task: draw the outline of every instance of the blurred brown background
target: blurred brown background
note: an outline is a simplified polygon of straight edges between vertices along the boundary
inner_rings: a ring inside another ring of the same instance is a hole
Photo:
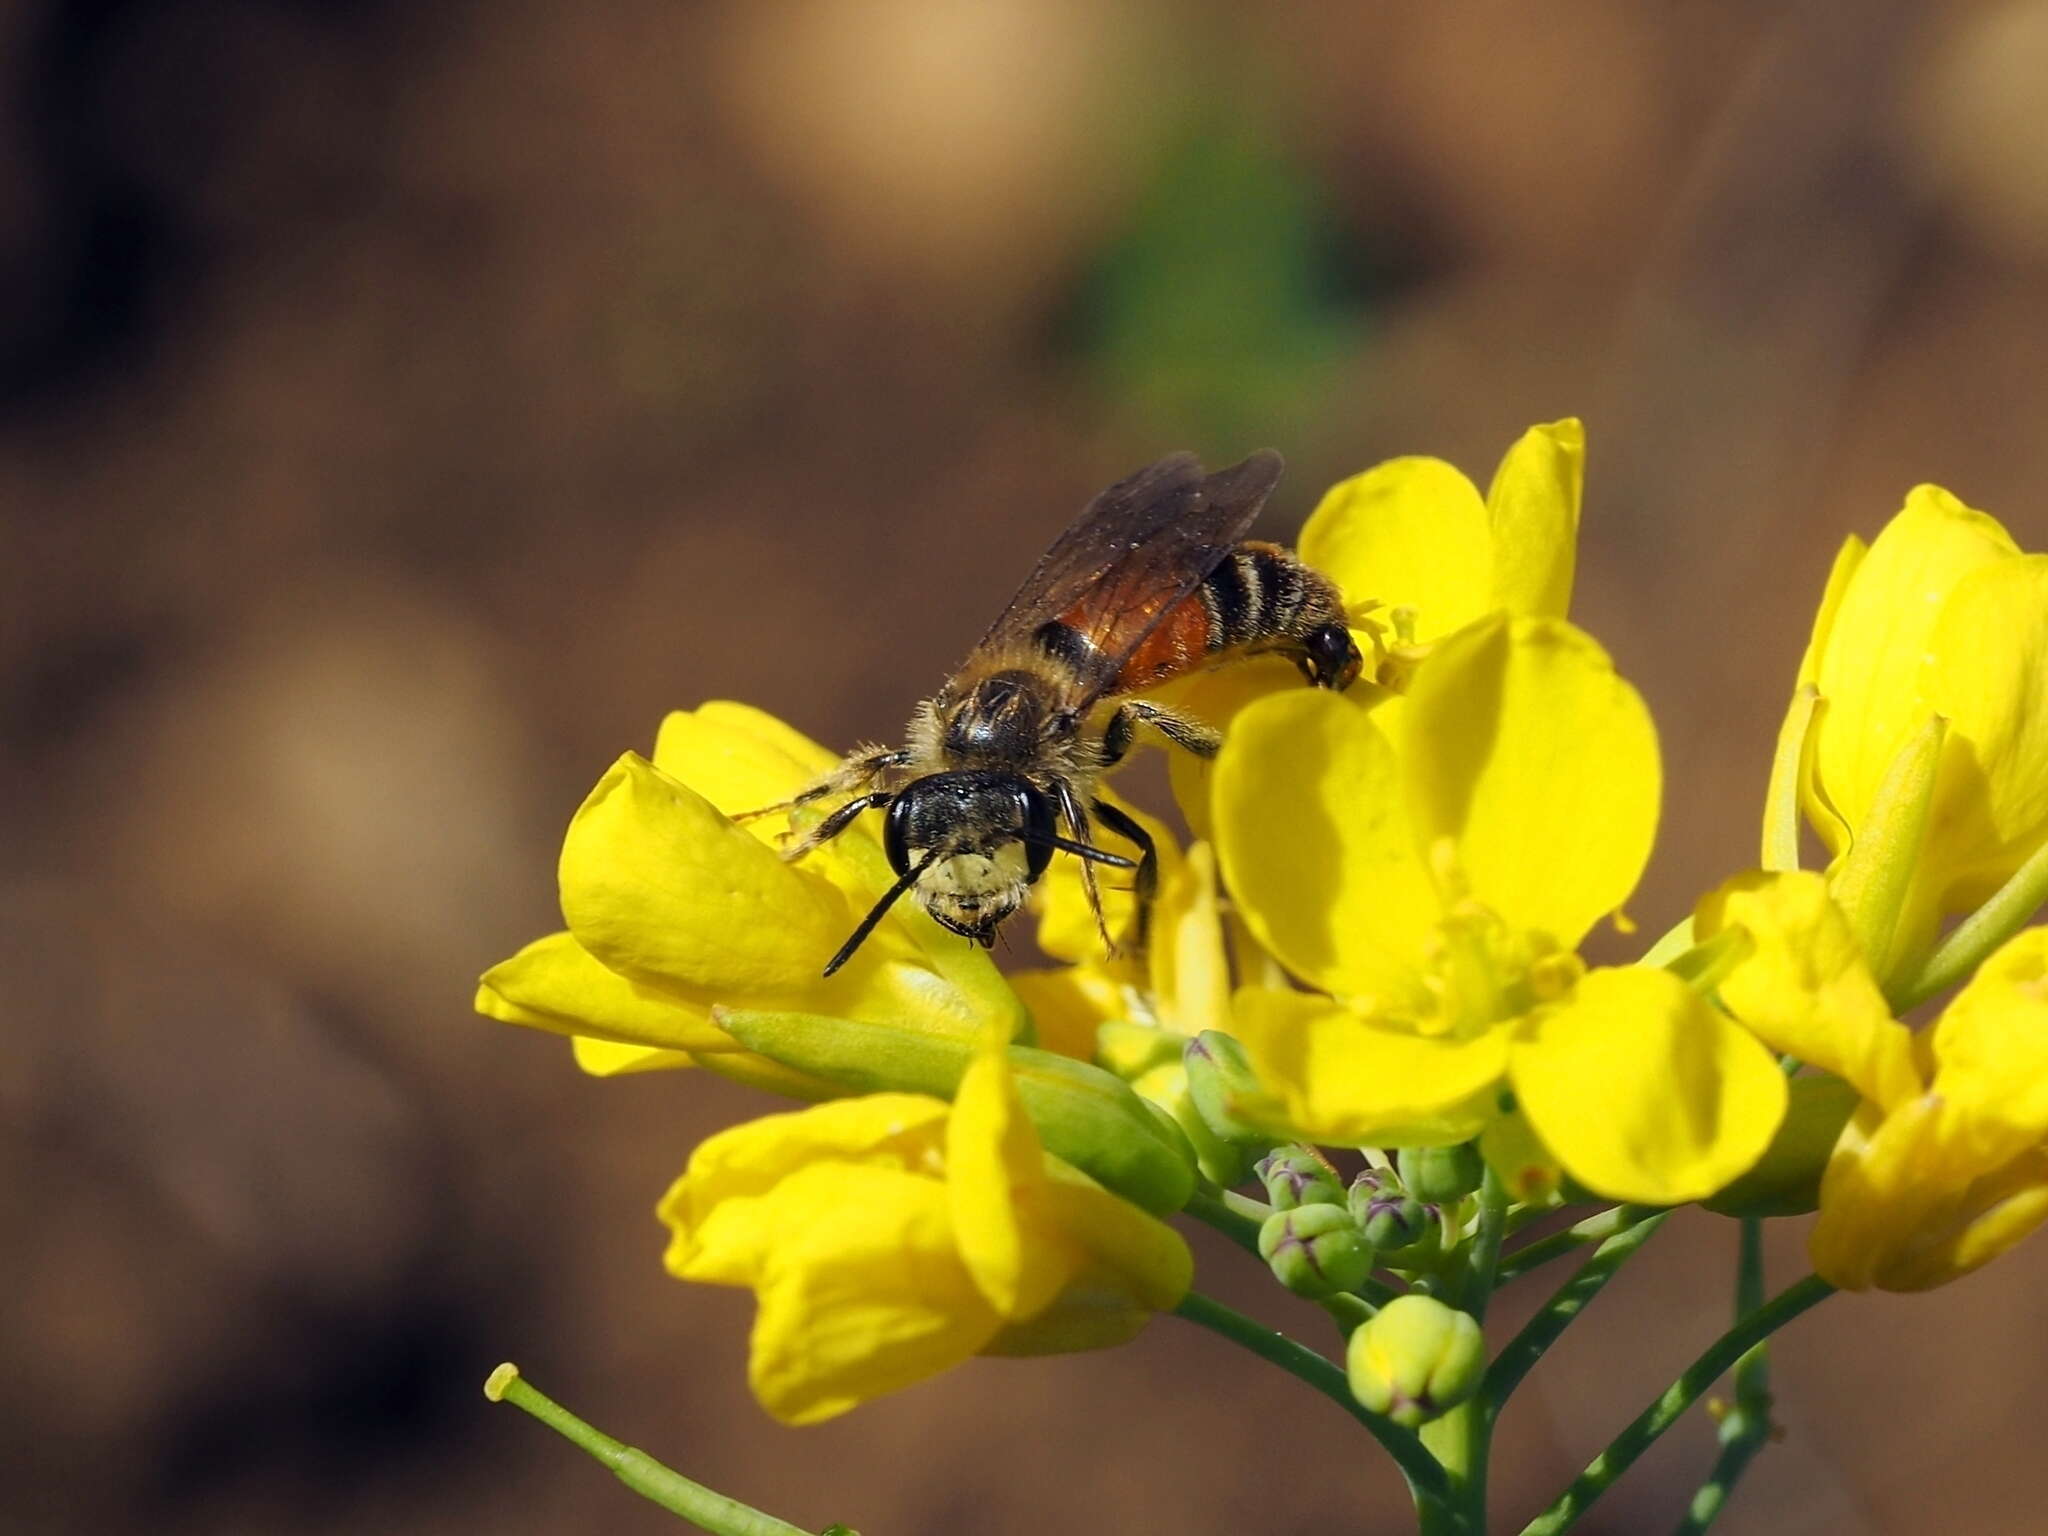
[[[398,4],[391,0],[19,0],[0,20],[0,1267],[0,1526],[17,1531],[648,1531],[675,1527],[477,1387],[502,1357],[607,1428],[795,1521],[894,1532],[1403,1530],[1392,1472],[1335,1411],[1181,1323],[1105,1357],[975,1365],[818,1430],[777,1430],[743,1391],[746,1297],[668,1282],[650,1207],[699,1135],[764,1106],[701,1076],[584,1080],[560,1043],[472,1018],[472,975],[551,925],[555,839],[588,783],[671,707],[725,695],[762,703],[830,743],[892,734],[1086,494],[1171,447],[1221,460],[1272,443],[1293,463],[1270,524],[1284,534],[1331,479],[1398,451],[1444,453],[1480,478],[1529,422],[1582,413],[1593,448],[1577,612],[1651,698],[1668,744],[1667,839],[1636,911],[1652,933],[1752,851],[1768,747],[1832,547],[1931,478],[2048,542],[2048,0],[1246,6],[1058,0]],[[1841,1299],[1791,1333],[1776,1375],[1785,1426],[1723,1526],[1732,1533],[2038,1532],[2048,1241],[1926,1299]],[[1513,1530],[1712,1332],[1724,1308],[1733,1234],[1700,1219],[1653,1246],[1536,1378],[1501,1439],[1498,1506]],[[1630,1476],[1591,1529],[1667,1530],[1710,1446],[1703,1417]],[[1234,1253],[1203,1247],[1205,1286],[1317,1335],[1316,1323]],[[1794,1274],[1802,1235],[1777,1232],[1775,1274]]]

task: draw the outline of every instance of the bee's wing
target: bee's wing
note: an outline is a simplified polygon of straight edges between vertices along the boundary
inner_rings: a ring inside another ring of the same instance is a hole
[[[1210,573],[1243,538],[1281,475],[1283,462],[1279,454],[1264,449],[1236,465],[1205,476],[1192,454],[1175,454],[1146,467],[1098,495],[1053,544],[976,647],[975,655],[1016,645],[1039,645],[1044,627],[1055,622],[1076,633],[1061,650],[1074,665],[1079,696],[1066,701],[1068,709],[1082,711],[1115,681],[1125,662],[1157,624]]]

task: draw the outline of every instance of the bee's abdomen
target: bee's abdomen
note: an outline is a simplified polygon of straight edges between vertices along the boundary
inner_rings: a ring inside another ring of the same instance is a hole
[[[1343,599],[1333,583],[1280,546],[1262,542],[1240,543],[1195,589],[1173,607],[1125,662],[1113,691],[1126,692],[1157,686],[1173,677],[1236,655],[1275,651],[1301,659],[1310,656],[1333,630],[1342,633]]]

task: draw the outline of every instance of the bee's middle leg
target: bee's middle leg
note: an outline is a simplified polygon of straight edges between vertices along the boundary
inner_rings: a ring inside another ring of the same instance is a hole
[[[1145,700],[1131,700],[1120,705],[1111,716],[1104,730],[1103,745],[1104,767],[1114,765],[1126,755],[1140,726],[1151,726],[1170,742],[1205,760],[1215,758],[1222,742],[1221,733],[1199,721]]]
[[[870,809],[886,809],[895,799],[894,792],[877,790],[855,797],[836,808],[796,842],[781,851],[785,861],[795,861],[842,832],[861,814]]]

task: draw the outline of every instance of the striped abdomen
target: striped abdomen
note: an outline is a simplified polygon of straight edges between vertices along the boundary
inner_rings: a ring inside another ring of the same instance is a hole
[[[1344,626],[1343,601],[1334,583],[1276,544],[1249,541],[1240,544],[1184,598],[1177,602],[1126,660],[1109,692],[1124,693],[1155,687],[1178,675],[1242,655],[1275,652],[1291,656],[1315,682],[1342,688],[1357,671],[1358,655]]]

